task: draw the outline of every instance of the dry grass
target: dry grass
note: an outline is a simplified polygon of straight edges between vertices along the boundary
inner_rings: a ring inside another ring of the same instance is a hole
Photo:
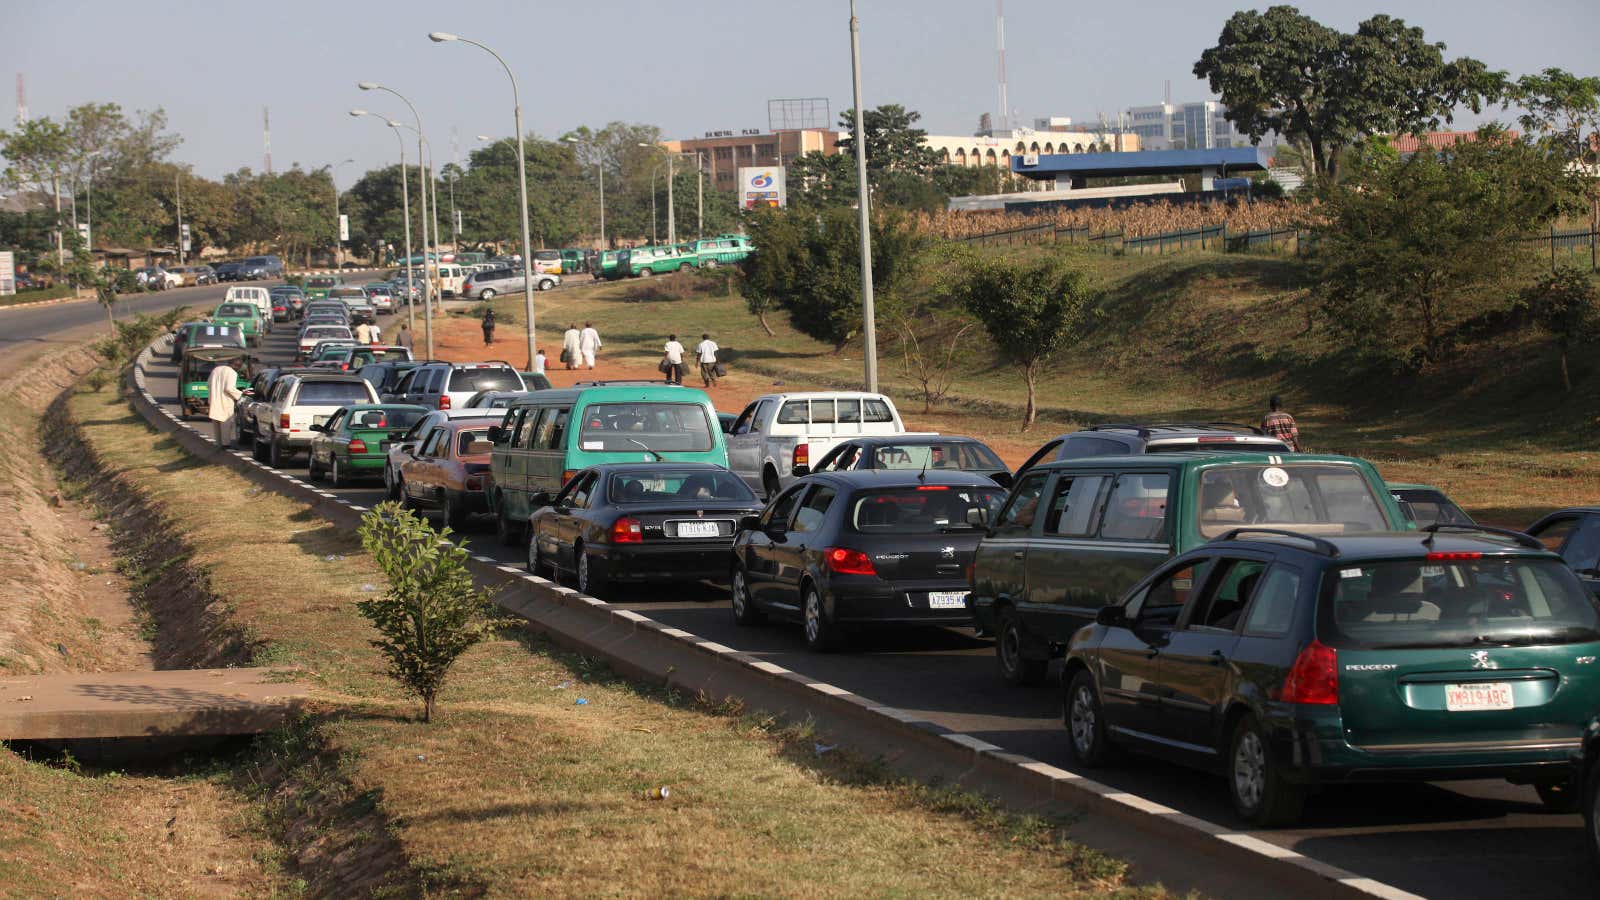
[[[352,602],[380,580],[351,535],[323,523],[292,502],[257,490],[224,468],[193,463],[171,442],[131,419],[126,406],[107,394],[82,393],[71,408],[110,475],[126,479],[154,500],[188,539],[196,564],[267,648],[259,661],[305,666],[329,711],[314,731],[319,751],[310,758],[295,740],[267,741],[248,779],[258,784],[276,833],[303,862],[353,817],[378,810],[423,891],[552,896],[635,895],[1159,895],[1127,886],[1123,864],[1068,842],[1063,823],[1008,816],[967,795],[904,783],[841,750],[818,755],[813,734],[620,680],[588,659],[557,652],[516,628],[464,656],[440,700],[440,716],[429,726],[414,720],[416,705],[387,680]],[[340,857],[324,848],[321,867],[296,869],[314,892],[340,893]],[[344,812],[298,828],[313,793],[343,803]],[[646,792],[668,786],[668,799],[647,799]]]
[[[938,238],[961,238],[1035,225],[1052,224],[1062,228],[1087,228],[1094,233],[1122,232],[1130,237],[1157,234],[1226,224],[1230,232],[1307,227],[1319,221],[1315,211],[1303,203],[1287,200],[1177,205],[1161,199],[1114,209],[1058,209],[1025,217],[1002,211],[945,211],[915,214],[914,220],[923,231]]]

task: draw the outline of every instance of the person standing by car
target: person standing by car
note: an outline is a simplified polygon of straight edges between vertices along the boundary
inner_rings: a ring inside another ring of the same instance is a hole
[[[377,322],[369,323],[369,331],[370,343],[375,346],[382,343],[382,339],[381,328]]]
[[[581,357],[580,353],[581,335],[575,323],[571,323],[563,336],[563,343],[562,360],[568,371],[578,367]]]
[[[368,323],[362,322],[355,327],[354,332],[354,337],[358,344],[369,345],[373,342],[371,335],[371,328]]]
[[[702,341],[696,346],[696,353],[700,368],[700,372],[704,386],[708,388],[716,385],[718,376],[716,371],[718,346],[715,342],[711,340],[708,333],[702,333]]]
[[[598,331],[593,327],[592,322],[586,322],[580,336],[580,346],[584,363],[591,372],[595,367],[595,361],[596,353],[602,344]]]
[[[487,309],[483,316],[481,325],[485,346],[492,345],[494,341],[494,332],[496,323],[494,313],[492,309]]]
[[[678,340],[676,334],[670,334],[669,339],[664,346],[664,358],[666,365],[665,374],[668,383],[681,385],[683,378],[683,356],[685,349]]]
[[[546,374],[547,357],[544,349],[542,347],[537,349],[533,364],[532,371],[537,374]]]
[[[1302,452],[1297,424],[1294,418],[1282,409],[1282,401],[1280,395],[1272,395],[1269,399],[1269,413],[1262,419],[1261,430],[1266,436],[1278,438],[1283,441],[1295,452]]]
[[[219,447],[226,447],[223,434],[224,424],[233,419],[236,403],[242,397],[242,393],[237,385],[239,374],[230,366],[222,362],[213,369],[208,379],[208,418],[213,422],[216,441]]]
[[[399,331],[396,340],[397,345],[410,350],[413,346],[413,338],[407,323],[402,323],[399,327]]]

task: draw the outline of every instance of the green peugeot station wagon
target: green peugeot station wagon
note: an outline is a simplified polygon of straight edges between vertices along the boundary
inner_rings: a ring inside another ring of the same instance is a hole
[[[1318,535],[1413,529],[1375,469],[1364,460],[1332,455],[1241,453],[1210,454],[1195,451],[1061,460],[1033,467],[1018,477],[1004,507],[989,525],[976,553],[972,575],[972,610],[978,627],[996,635],[996,652],[1003,679],[1013,684],[1037,684],[1044,679],[1050,659],[1060,656],[1073,633],[1163,561],[1244,525],[1281,528]]]
[[[244,336],[248,345],[255,348],[261,345],[264,328],[259,307],[252,303],[242,302],[223,302],[216,307],[211,318],[214,323],[221,325],[230,325],[238,328]]]
[[[1164,564],[1073,637],[1063,675],[1069,751],[1091,767],[1128,748],[1225,775],[1238,814],[1263,826],[1296,820],[1308,790],[1324,784],[1498,778],[1533,786],[1552,809],[1571,810],[1579,798],[1570,763],[1600,706],[1600,607],[1562,560],[1528,535],[1478,526],[1445,524],[1414,532],[1315,536],[1244,526]]]

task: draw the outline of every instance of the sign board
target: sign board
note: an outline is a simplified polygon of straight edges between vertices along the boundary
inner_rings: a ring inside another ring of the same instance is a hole
[[[90,246],[90,232],[88,222],[82,222],[78,224],[77,229],[80,237],[86,246]]]
[[[785,170],[781,167],[770,166],[766,167],[739,167],[739,202],[741,207],[746,209],[761,208],[777,208],[786,206]]]
[[[455,212],[455,231],[458,233],[465,229],[463,229],[462,211],[458,208]]]
[[[339,219],[339,241],[349,241],[349,228],[348,215],[344,214],[340,214]]]
[[[12,295],[16,293],[14,251],[0,251],[0,296]]]
[[[1039,154],[1035,153],[1026,153],[1023,157],[1023,165],[1028,166],[1037,166],[1039,161]]]

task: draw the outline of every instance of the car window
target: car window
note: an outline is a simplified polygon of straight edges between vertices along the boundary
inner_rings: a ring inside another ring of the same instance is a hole
[[[330,382],[310,381],[302,383],[296,399],[296,404],[325,406],[355,402],[366,402],[370,400],[368,385],[364,381],[342,382]]]
[[[418,456],[433,458],[439,455],[439,449],[448,434],[447,428],[434,428],[424,441]]]
[[[346,410],[341,409],[331,416],[324,425],[325,432],[330,433],[337,432],[344,424],[347,417]]]
[[[1196,600],[1188,622],[1190,628],[1202,627],[1229,630],[1235,629],[1248,601],[1257,588],[1267,564],[1259,560],[1229,559],[1220,561],[1213,569],[1204,594]]]
[[[1096,523],[1097,500],[1107,477],[1100,475],[1064,475],[1057,481],[1044,525],[1044,533],[1064,536],[1079,537],[1093,534]]]
[[[1124,455],[1130,452],[1126,444],[1109,438],[1084,435],[1075,435],[1065,440],[1056,457],[1062,459],[1117,455]]]
[[[1584,574],[1589,574],[1600,568],[1600,517],[1591,516],[1584,519],[1573,536],[1567,543],[1562,556],[1573,569]]]
[[[754,502],[754,495],[739,477],[725,470],[715,469],[693,469],[689,470],[653,470],[649,472],[619,473],[612,476],[608,490],[611,501],[619,504],[714,500]]]
[[[449,390],[456,393],[498,390],[521,391],[524,385],[515,371],[507,367],[465,367],[452,369],[449,380]]]
[[[1245,618],[1244,631],[1247,635],[1278,636],[1287,634],[1293,622],[1295,609],[1300,590],[1301,575],[1298,570],[1280,563],[1272,566],[1267,572],[1256,589]]]
[[[894,416],[887,402],[881,399],[870,398],[862,400],[863,414],[863,421],[867,423],[886,423],[894,421]]]
[[[1162,540],[1165,534],[1167,504],[1170,476],[1164,473],[1154,474],[1126,474],[1118,477],[1106,505],[1100,536],[1106,539],[1152,542]]]
[[[861,401],[857,399],[842,399],[836,401],[838,422],[852,424],[861,422]]]
[[[577,509],[588,509],[590,504],[592,488],[598,476],[595,472],[587,472],[573,479],[564,489],[558,499],[564,499],[570,508]]]
[[[765,433],[768,429],[773,411],[776,407],[776,402],[772,400],[763,400],[758,404],[750,427],[752,431],[759,433]]]
[[[538,409],[521,408],[513,411],[508,416],[507,423],[503,426],[510,437],[511,447],[526,448],[530,439],[530,433],[537,423]]]
[[[1029,473],[1018,483],[1012,493],[1008,504],[995,522],[994,531],[996,536],[1021,536],[1030,532],[1034,523],[1038,506],[1048,474],[1044,472]]]
[[[747,433],[750,429],[752,420],[758,405],[752,404],[743,411],[735,421],[729,432],[735,435]]]
[[[819,486],[812,491],[796,512],[792,530],[801,533],[817,531],[824,522],[827,511],[836,496],[836,491],[829,487]]]
[[[1541,527],[1528,532],[1539,540],[1552,552],[1559,552],[1567,539],[1576,528],[1578,521],[1577,516],[1567,516],[1552,520]]]
[[[861,446],[856,444],[846,444],[831,452],[831,459],[825,460],[825,468],[834,471],[848,471],[853,469],[861,454]]]
[[[487,428],[463,429],[457,433],[455,444],[455,454],[458,458],[470,455],[470,448],[473,443],[480,441],[487,441]]]
[[[857,494],[849,520],[855,531],[871,534],[933,534],[969,529],[968,516],[970,510],[982,508],[992,516],[1004,500],[1004,492],[997,487],[933,486],[891,488]]]
[[[1129,604],[1127,616],[1141,627],[1169,628],[1175,624],[1182,609],[1187,603],[1195,586],[1195,579],[1202,565],[1191,563],[1169,572],[1153,583]]]
[[[809,420],[809,402],[804,400],[793,400],[785,402],[779,411],[777,419],[777,424],[807,424]]]
[[[569,414],[569,409],[547,409],[541,417],[538,432],[535,436],[535,448],[562,450],[566,447],[566,433]]]
[[[711,450],[714,445],[711,423],[703,406],[695,403],[657,402],[594,403],[583,410],[580,438],[582,450],[612,452],[646,450],[677,452]]]
[[[1350,465],[1305,463],[1299,464],[1221,466],[1204,470],[1199,479],[1200,502],[1197,511],[1200,535],[1212,539],[1245,524],[1329,533],[1384,531],[1389,526],[1383,507],[1360,470]]]
[[[801,497],[809,486],[802,484],[792,487],[766,508],[761,519],[761,525],[764,529],[770,526],[785,527]]]
[[[810,411],[812,424],[831,424],[835,422],[835,402],[831,400],[812,400]]]

